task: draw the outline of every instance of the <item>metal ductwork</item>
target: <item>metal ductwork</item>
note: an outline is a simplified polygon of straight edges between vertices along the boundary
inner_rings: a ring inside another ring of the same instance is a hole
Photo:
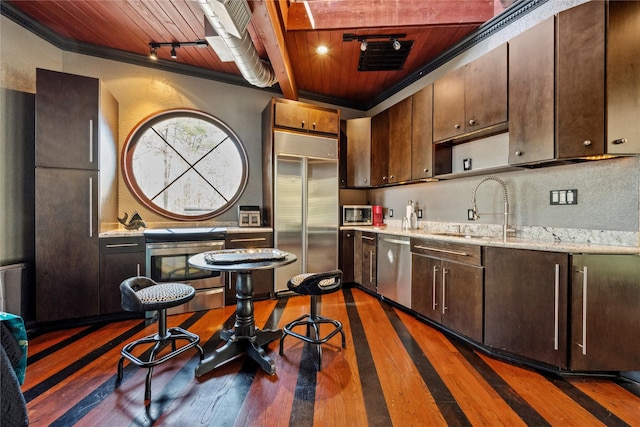
[[[205,14],[205,18],[211,26],[215,34],[205,34],[209,43],[217,52],[221,43],[226,49],[226,54],[235,62],[244,78],[251,84],[258,87],[269,87],[278,82],[272,67],[267,63],[261,60],[246,28],[251,18],[251,13],[246,0],[199,0],[199,4]],[[226,55],[218,53],[219,58],[224,61]]]

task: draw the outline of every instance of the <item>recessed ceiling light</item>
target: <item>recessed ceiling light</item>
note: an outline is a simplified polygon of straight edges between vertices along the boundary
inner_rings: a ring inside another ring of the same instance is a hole
[[[328,53],[329,50],[327,46],[323,45],[321,45],[316,48],[316,53],[323,55],[327,53]]]

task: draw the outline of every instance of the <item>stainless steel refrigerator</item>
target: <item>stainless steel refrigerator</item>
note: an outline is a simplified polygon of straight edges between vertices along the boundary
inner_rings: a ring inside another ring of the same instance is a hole
[[[274,292],[279,293],[287,290],[287,280],[300,273],[329,271],[337,268],[338,260],[339,203],[338,152],[338,139],[276,131],[273,138],[274,159],[273,182],[273,212],[274,246],[278,249],[293,253],[298,257],[298,261],[287,266],[275,269]]]

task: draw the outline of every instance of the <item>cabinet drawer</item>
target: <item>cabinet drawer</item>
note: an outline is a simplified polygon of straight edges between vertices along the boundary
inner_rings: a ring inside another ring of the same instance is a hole
[[[482,246],[477,245],[452,242],[430,239],[419,239],[411,238],[411,252],[417,254],[426,255],[435,258],[453,261],[471,265],[482,266],[482,259],[481,254]]]
[[[227,234],[225,240],[225,248],[247,248],[268,247],[272,247],[272,233],[263,233],[257,232],[255,233],[243,233]]]
[[[145,239],[142,237],[117,237],[101,238],[99,239],[100,245],[100,252],[103,254],[124,253],[145,252]]]

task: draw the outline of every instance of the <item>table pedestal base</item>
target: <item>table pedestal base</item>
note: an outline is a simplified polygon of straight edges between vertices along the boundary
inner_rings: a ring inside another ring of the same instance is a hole
[[[282,334],[282,330],[261,330],[255,329],[255,336],[237,336],[233,330],[229,330],[221,332],[221,338],[228,342],[218,349],[211,355],[200,362],[196,368],[195,375],[199,377],[230,360],[244,353],[245,353],[259,364],[262,369],[271,375],[275,375],[276,371],[275,363],[265,352],[262,347],[273,341],[281,338]]]

